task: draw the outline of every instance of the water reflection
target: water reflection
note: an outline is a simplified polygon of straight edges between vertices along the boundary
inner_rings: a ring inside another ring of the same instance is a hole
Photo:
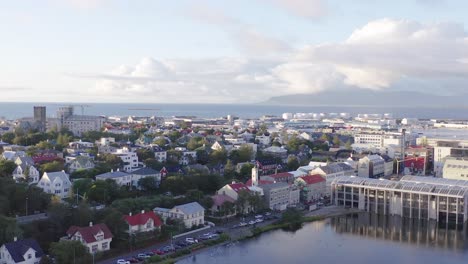
[[[466,224],[462,226],[449,226],[445,224],[439,224],[435,221],[428,221],[417,219],[411,219],[398,216],[379,215],[368,213],[360,213],[358,214],[338,217],[330,219],[330,224],[333,230],[340,234],[351,234],[369,238],[395,241],[401,243],[409,243],[417,246],[432,247],[440,248],[458,251],[464,251],[468,248],[467,237],[467,231]]]

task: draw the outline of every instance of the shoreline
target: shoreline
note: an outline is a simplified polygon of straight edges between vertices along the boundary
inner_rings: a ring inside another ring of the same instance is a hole
[[[287,227],[290,223],[279,223],[275,222],[261,227],[249,229],[250,234],[245,235],[240,237],[236,239],[232,239],[212,246],[207,246],[193,252],[189,254],[181,256],[174,258],[170,258],[164,261],[173,261],[168,263],[176,263],[181,260],[187,259],[205,251],[218,247],[225,246],[231,243],[237,243],[251,239],[261,235],[261,234],[280,229]],[[301,225],[312,222],[325,220],[329,218],[341,216],[357,213],[361,211],[355,209],[349,208],[344,208],[333,206],[331,207],[325,207],[314,211],[308,212],[303,215],[303,218],[300,222]],[[159,262],[152,262],[155,263],[162,263],[167,264],[163,261]],[[321,210],[327,210],[324,212]]]

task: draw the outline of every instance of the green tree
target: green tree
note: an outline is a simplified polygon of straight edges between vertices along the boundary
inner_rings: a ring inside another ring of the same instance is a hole
[[[300,163],[298,159],[296,158],[298,157],[293,156],[289,156],[287,160],[287,167],[289,171],[293,171],[298,169],[300,165]]]
[[[15,134],[12,132],[8,132],[4,133],[1,137],[2,141],[7,142],[5,143],[13,144],[13,141],[15,137]]]
[[[158,161],[153,157],[145,160],[144,161],[145,166],[153,169],[159,171],[164,167],[164,164]]]
[[[106,153],[104,154],[100,154],[99,159],[99,160],[103,161],[106,165],[110,166],[111,169],[115,170],[123,167],[124,163],[121,158],[113,154],[110,154]]]
[[[0,176],[3,177],[11,177],[14,170],[15,170],[16,166],[17,165],[13,162],[15,161],[5,160],[0,160]]]
[[[320,140],[329,142],[330,141],[330,137],[325,133],[322,133],[322,137],[321,135]]]
[[[232,160],[227,160],[227,162],[224,169],[224,176],[227,178],[231,178],[235,177],[236,173],[235,168],[231,161]]]
[[[352,148],[351,138],[350,140],[349,138],[345,145],[345,147],[347,150],[351,150]]]
[[[210,154],[210,158],[209,160],[211,164],[225,164],[227,160],[227,152],[224,150],[215,150]]]
[[[152,150],[144,148],[141,148],[136,151],[138,158],[141,161],[143,161],[147,159],[154,158],[155,156],[154,152]]]
[[[21,236],[21,231],[16,222],[16,219],[7,217],[2,215],[0,215],[0,243],[3,244],[13,241],[14,237],[18,237]]]
[[[333,142],[332,140],[334,146],[339,146],[341,145],[341,141],[338,136],[339,135],[334,135],[333,140]]]
[[[247,162],[247,164],[242,165],[241,169],[240,170],[239,177],[243,182],[251,177],[252,169],[255,166]]]
[[[298,137],[294,136],[287,141],[286,147],[290,152],[294,152],[299,150],[299,146],[302,144],[304,144],[304,140]]]
[[[60,161],[53,161],[51,162],[45,163],[41,165],[40,164],[40,168],[41,172],[55,172],[59,171],[64,170],[64,163]]]
[[[187,149],[192,150],[194,150],[202,146],[207,143],[206,142],[203,137],[192,137],[187,144]]]
[[[144,177],[146,178],[141,178],[138,182],[138,186],[144,191],[153,193],[157,191],[158,187],[158,182],[156,177]]]
[[[81,242],[77,241],[69,240],[64,240],[56,243],[52,243],[50,247],[50,252],[56,259],[57,263],[66,264],[85,264],[92,263],[92,257],[85,246]]]
[[[153,144],[157,144],[159,146],[163,148],[166,146],[167,142],[167,140],[165,138],[161,137],[160,137],[153,141]]]
[[[236,202],[236,206],[237,210],[240,214],[245,214],[249,205],[250,194],[249,192],[245,190],[242,190],[238,192],[238,198]]]

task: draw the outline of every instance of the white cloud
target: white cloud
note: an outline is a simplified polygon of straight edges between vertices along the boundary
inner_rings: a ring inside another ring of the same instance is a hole
[[[74,7],[82,9],[90,9],[95,8],[102,4],[105,0],[54,0],[64,2]]]
[[[309,19],[317,19],[323,17],[328,13],[326,3],[322,0],[268,0],[289,12],[290,13],[296,16],[303,17]]]
[[[120,66],[106,74],[101,74],[87,77],[97,79],[95,90],[100,94],[110,96],[114,95],[169,102],[252,102],[264,100],[272,96],[299,93],[312,93],[335,89],[389,89],[393,88],[416,89],[436,93],[442,86],[445,92],[461,92],[468,79],[468,40],[466,31],[459,24],[423,24],[412,21],[402,20],[383,19],[373,21],[351,33],[349,37],[342,42],[310,46],[275,59],[254,59],[247,57],[186,60],[175,59],[162,61],[151,58],[145,58],[135,65]]]

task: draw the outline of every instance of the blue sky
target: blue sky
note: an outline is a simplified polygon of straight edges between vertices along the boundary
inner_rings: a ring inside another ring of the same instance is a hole
[[[87,0],[5,0],[0,3],[0,32],[2,36],[0,47],[0,83],[1,101],[186,102],[258,102],[275,95],[322,92],[331,89],[416,90],[444,94],[463,93],[466,86],[468,67],[467,17],[464,13],[468,8],[468,1],[432,0],[380,1],[368,0],[243,0],[230,1]]]

